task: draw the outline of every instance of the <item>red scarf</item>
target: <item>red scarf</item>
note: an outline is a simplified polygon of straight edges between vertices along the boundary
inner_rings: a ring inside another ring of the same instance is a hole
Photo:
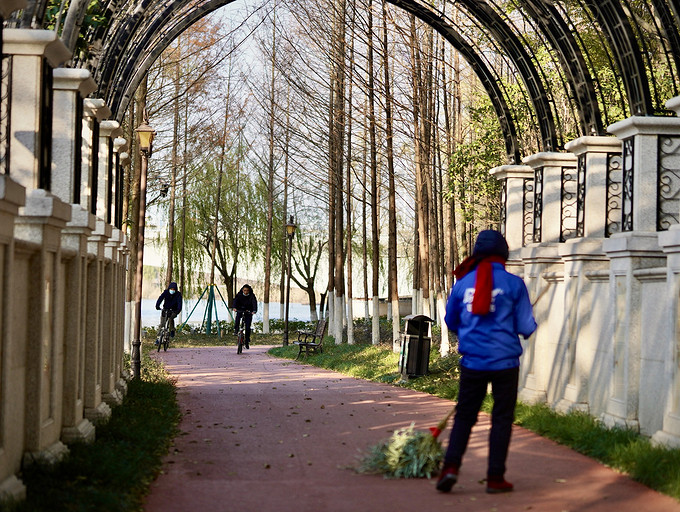
[[[459,279],[476,269],[477,271],[475,285],[475,291],[472,304],[472,314],[485,315],[489,313],[492,295],[493,285],[493,263],[499,263],[505,266],[505,259],[499,256],[493,255],[480,258],[473,255],[465,259],[453,272],[455,277]]]

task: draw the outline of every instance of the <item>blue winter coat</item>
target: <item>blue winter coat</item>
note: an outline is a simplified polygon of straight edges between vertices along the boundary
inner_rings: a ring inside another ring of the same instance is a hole
[[[471,313],[472,302],[477,270],[470,272],[455,283],[448,301],[445,319],[448,328],[457,333],[459,342],[459,351],[462,355],[461,364],[468,369],[477,370],[500,370],[519,366],[519,358],[523,350],[519,338],[519,334],[526,338],[532,334],[537,327],[526,287],[522,279],[506,271],[501,263],[493,263],[493,288],[490,312],[485,315],[476,315]]]

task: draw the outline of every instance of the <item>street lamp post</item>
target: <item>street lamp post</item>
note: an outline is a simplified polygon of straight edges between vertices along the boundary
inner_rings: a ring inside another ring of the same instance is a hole
[[[284,329],[283,346],[289,346],[289,334],[288,330],[289,320],[289,302],[290,288],[291,266],[292,242],[297,227],[294,223],[293,217],[290,216],[289,222],[286,226],[286,231],[288,239],[288,251],[287,274],[285,309],[285,322]]]
[[[141,155],[140,179],[137,191],[139,204],[137,247],[137,258],[135,278],[135,308],[134,331],[134,340],[132,344],[132,367],[134,379],[139,379],[141,371],[141,356],[140,352],[141,342],[141,311],[143,268],[144,240],[148,160],[152,152],[152,144],[155,132],[148,122],[146,114],[144,120],[136,130],[139,140],[139,148]]]

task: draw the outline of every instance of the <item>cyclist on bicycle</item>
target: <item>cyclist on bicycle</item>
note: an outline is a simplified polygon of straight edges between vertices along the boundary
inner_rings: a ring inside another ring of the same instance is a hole
[[[235,322],[235,334],[238,334],[240,323],[242,319],[245,326],[245,348],[249,349],[250,336],[251,332],[251,326],[253,314],[257,313],[257,300],[253,292],[252,288],[249,284],[245,284],[233,299],[232,308],[236,313]]]
[[[183,302],[181,293],[178,292],[177,283],[175,282],[171,282],[167,290],[164,291],[159,297],[156,303],[156,309],[159,310],[163,309],[164,311],[161,317],[161,322],[160,327],[163,327],[165,310],[168,310],[168,328],[171,338],[175,336],[174,318],[181,312]],[[159,343],[157,339],[155,343]],[[163,304],[162,309],[161,304]]]

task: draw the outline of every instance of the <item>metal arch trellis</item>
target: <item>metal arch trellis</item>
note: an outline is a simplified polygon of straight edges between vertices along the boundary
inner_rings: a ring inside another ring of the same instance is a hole
[[[677,95],[677,71],[674,64],[680,61],[680,53],[672,57],[674,50],[679,53],[677,27],[666,25],[668,13],[666,3],[661,0],[656,1],[651,4],[645,0],[633,3],[628,0],[619,0],[624,5],[624,10],[628,13],[631,26],[635,35],[642,59],[645,64],[646,76],[651,87],[650,94],[653,93],[653,113],[659,114],[665,111],[664,103],[669,98],[662,98],[659,84],[657,83],[656,70],[659,66],[652,58],[653,53],[646,36],[648,32],[644,27],[654,27],[654,39],[662,46],[666,64],[666,71],[670,73],[670,81],[674,86],[674,90]],[[647,10],[649,21],[642,22],[644,12],[638,12],[643,9]],[[664,26],[658,24],[659,20]],[[637,10],[638,5],[642,8]]]
[[[616,58],[616,64],[625,86],[631,113],[635,115],[652,115],[654,111],[644,64],[633,31],[620,3],[616,0],[584,0],[594,15],[599,25],[605,29],[606,36],[611,43],[611,48]]]
[[[577,112],[589,111],[593,106],[587,107],[579,104],[579,100],[573,92],[578,90],[577,83],[568,63],[578,58],[574,55],[564,56],[562,52],[565,48],[561,47],[554,36],[561,33],[560,26],[557,21],[560,15],[556,12],[542,16],[533,9],[531,3],[518,0],[511,0],[515,8],[514,13],[521,17],[522,27],[518,26],[518,20],[513,19],[503,6],[498,6],[498,0],[489,0],[489,5],[494,7],[499,16],[504,20],[507,26],[513,29],[518,40],[527,48],[532,49],[529,53],[546,89],[548,100],[556,127],[556,135],[558,139],[558,149],[564,146],[565,131],[565,123],[559,114],[553,90],[561,88],[564,92],[565,97],[575,97],[576,101],[569,102],[568,110],[575,126],[580,126],[582,135],[590,133],[583,123],[579,121],[583,118]],[[546,65],[541,62],[533,48],[541,42],[558,76],[559,86],[553,87],[552,82],[548,79],[545,69]],[[527,29],[527,25],[531,28],[531,32],[542,37],[530,37],[530,33]]]
[[[610,96],[605,96],[603,88],[597,73],[597,68],[590,53],[588,46],[583,39],[581,33],[569,12],[564,3],[557,2],[553,4],[567,22],[571,30],[586,61],[587,67],[591,72],[593,80],[593,84],[603,118],[604,126],[607,126],[619,118],[612,119],[609,112],[608,106],[612,100]],[[609,41],[599,29],[596,33],[601,47],[605,49],[604,54],[607,60],[607,69],[616,69],[615,59],[610,49]],[[617,74],[615,82],[617,93],[616,97],[622,113],[627,116],[628,110],[624,88],[621,76]],[[578,4],[588,26],[595,26],[597,23],[592,13],[583,0],[577,0]]]
[[[558,147],[558,142],[554,120],[548,97],[540,77],[528,52],[498,14],[485,1],[471,0],[459,0],[459,4],[463,6],[466,10],[486,28],[503,47],[517,67],[524,82],[530,94],[539,123],[539,128],[542,138],[542,151],[555,151]]]
[[[561,65],[570,76],[572,92],[576,101],[583,135],[601,135],[605,134],[601,110],[598,103],[595,87],[595,80],[589,69],[583,46],[578,44],[579,32],[569,28],[574,25],[564,11],[558,10],[559,2],[546,2],[538,0],[518,0],[530,13],[530,17],[538,20],[544,36],[552,41],[552,45],[557,49]]]

